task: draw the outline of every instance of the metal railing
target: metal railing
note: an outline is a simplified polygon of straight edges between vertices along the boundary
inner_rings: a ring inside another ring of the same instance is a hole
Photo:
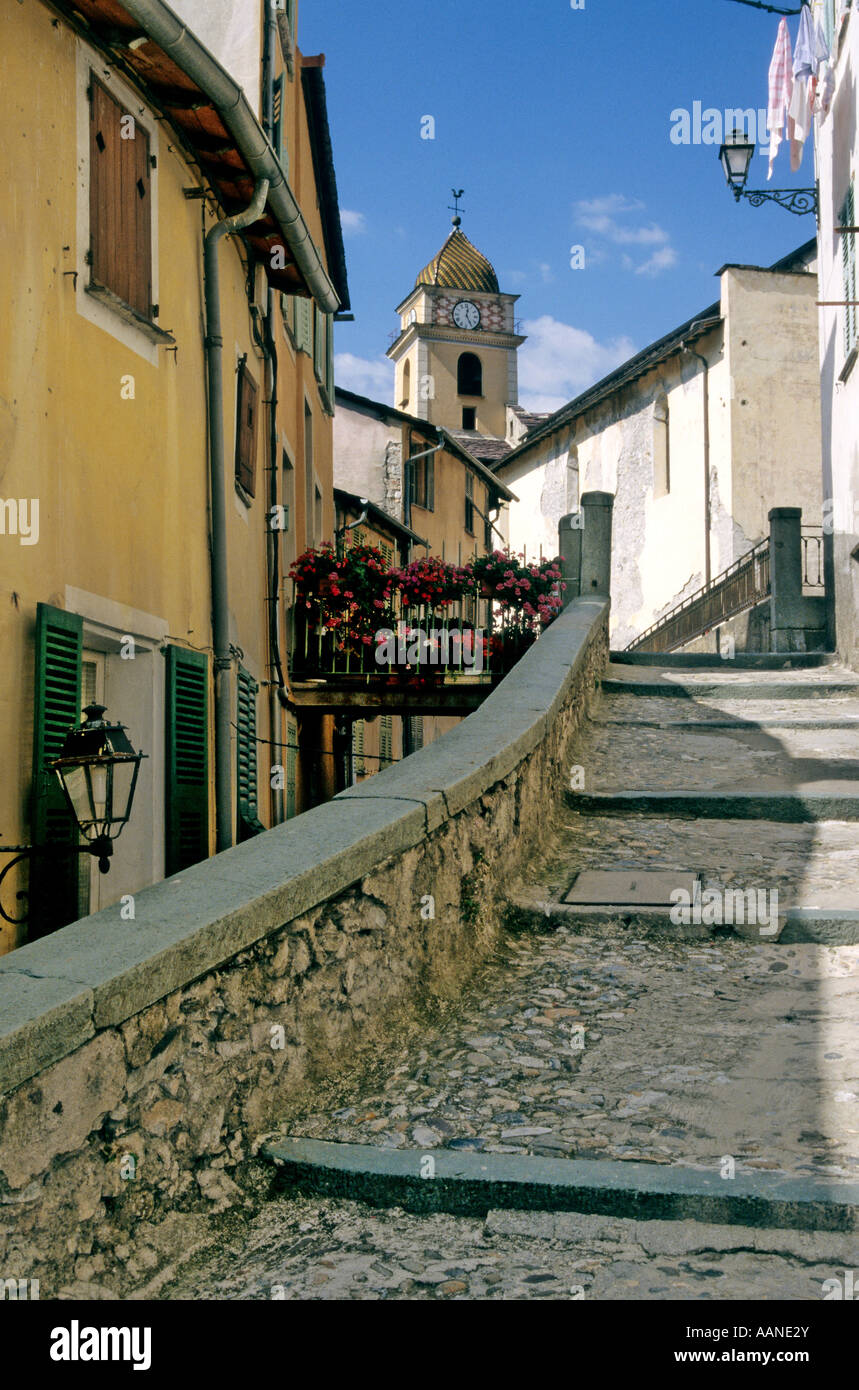
[[[308,610],[299,603],[295,608],[296,640],[290,665],[294,678],[302,680],[354,681],[363,686],[413,681],[440,683],[468,680],[489,683],[506,673],[515,648],[519,656],[534,638],[516,643],[516,632],[493,625],[493,604],[485,600],[465,601],[439,612],[427,607],[397,607],[378,622],[377,631],[371,631],[367,623],[330,628],[318,610]],[[377,662],[377,633],[383,630],[393,634],[387,645],[397,653],[393,659]]]
[[[705,634],[713,628],[753,607],[770,596],[770,561],[769,538],[766,538],[719,575],[654,624],[627,646],[626,651],[647,650],[655,653],[672,651]]]
[[[801,535],[802,549],[802,579],[803,589],[824,590],[824,586],[823,527],[802,527]]]

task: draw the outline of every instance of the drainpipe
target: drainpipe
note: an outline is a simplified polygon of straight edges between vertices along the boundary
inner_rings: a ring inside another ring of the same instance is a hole
[[[703,364],[703,417],[704,439],[704,527],[705,555],[705,584],[709,584],[711,577],[711,518],[710,495],[710,439],[709,416],[709,362],[705,357],[691,348],[684,342],[681,347],[687,354],[698,359]],[[693,324],[692,329],[697,325]]]
[[[270,519],[267,538],[267,556],[269,568],[268,610],[270,655],[269,670],[269,716],[273,754],[277,750],[279,764],[283,755],[280,739],[283,715],[277,692],[285,687],[280,645],[281,601],[280,565],[281,561],[280,532],[272,524],[279,502],[279,444],[277,422],[278,355],[274,334],[274,293],[269,283],[267,292],[265,328],[263,338],[263,348],[266,360],[267,394],[269,405],[269,448],[270,452],[269,513]],[[262,74],[263,128],[271,143],[274,132],[275,55],[278,35],[277,17],[273,0],[268,0]],[[277,825],[285,819],[285,796],[282,786],[272,790],[274,820]]]
[[[220,852],[231,847],[233,840],[231,735],[231,656],[229,630],[229,601],[227,554],[223,374],[223,349],[218,252],[221,239],[257,222],[264,212],[269,189],[268,179],[260,179],[256,186],[252,203],[244,213],[220,221],[207,233],[204,243],[204,278],[206,313],[206,333],[205,346],[208,386],[212,552],[211,556],[213,632],[215,659],[215,764],[216,850]]]

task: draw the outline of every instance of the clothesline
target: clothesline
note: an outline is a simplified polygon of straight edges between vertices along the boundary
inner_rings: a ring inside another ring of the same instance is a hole
[[[801,10],[806,7],[807,0],[804,0],[803,5],[799,8],[785,8],[772,5],[764,2],[764,0],[733,0],[734,3],[741,3],[753,8],[780,15],[787,17],[801,14]]]

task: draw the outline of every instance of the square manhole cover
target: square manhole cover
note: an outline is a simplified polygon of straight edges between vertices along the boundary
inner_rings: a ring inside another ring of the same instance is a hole
[[[619,906],[672,906],[672,893],[680,889],[688,893],[691,901],[695,884],[699,881],[699,875],[692,871],[633,870],[616,871],[585,870],[579,874],[564,900],[567,904]]]

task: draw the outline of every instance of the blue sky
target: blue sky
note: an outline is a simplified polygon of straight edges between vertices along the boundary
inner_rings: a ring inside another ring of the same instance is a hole
[[[725,184],[715,145],[672,142],[672,110],[766,108],[768,69],[779,18],[728,0],[586,0],[581,10],[564,0],[433,0],[376,0],[361,6],[338,0],[299,0],[299,41],[304,53],[326,53],[326,83],[355,322],[337,327],[338,383],[390,401],[393,377],[383,354],[397,322],[393,311],[450,231],[451,187],[465,188],[463,230],[494,264],[503,290],[522,295],[517,310],[530,340],[520,351],[521,402],[537,409],[553,409],[719,296],[715,272],[728,261],[768,265],[814,235],[814,217],[799,218],[773,206],[736,205]],[[781,146],[771,187],[813,184],[813,152],[808,146],[799,174],[791,175],[786,145]],[[749,186],[766,186],[767,161],[760,153],[754,160]],[[586,269],[570,269],[570,248],[584,245]],[[435,139],[421,139],[422,117],[435,120]]]

